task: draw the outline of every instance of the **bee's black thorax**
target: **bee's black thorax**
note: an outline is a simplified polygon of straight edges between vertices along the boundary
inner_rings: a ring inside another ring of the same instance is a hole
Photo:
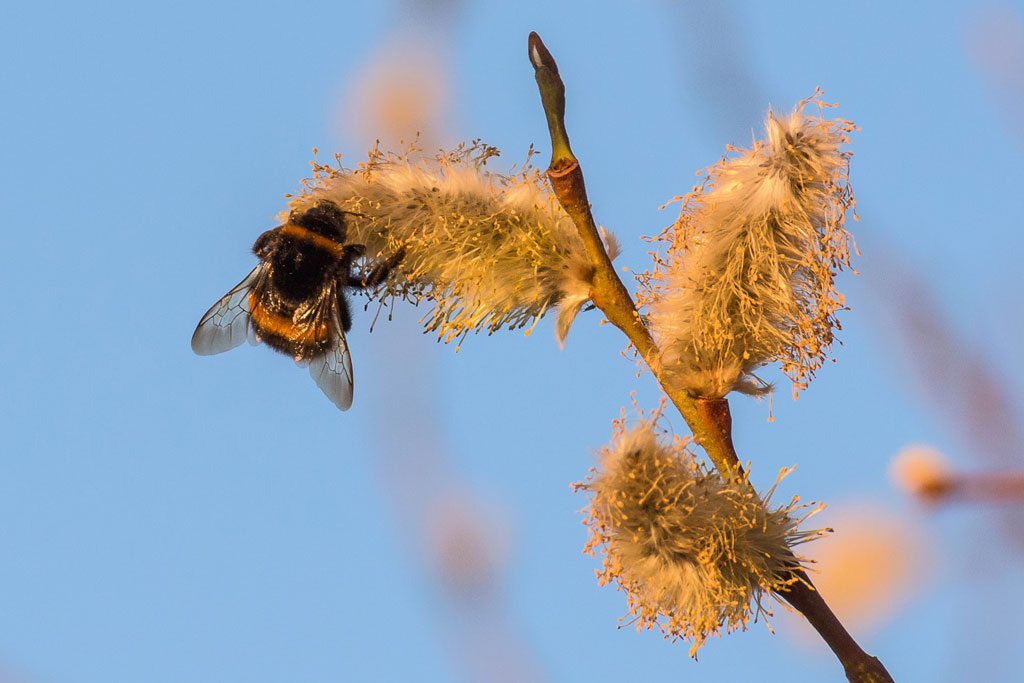
[[[343,245],[346,234],[345,213],[332,203],[322,202],[302,213],[293,213],[285,224],[263,234],[256,242],[253,249],[257,256],[269,264],[270,288],[283,301],[296,306],[317,295],[340,275],[347,276],[356,249]]]
[[[297,305],[315,296],[334,279],[336,272],[344,265],[337,256],[318,246],[290,236],[281,236],[277,245],[268,257],[272,289],[285,301]]]

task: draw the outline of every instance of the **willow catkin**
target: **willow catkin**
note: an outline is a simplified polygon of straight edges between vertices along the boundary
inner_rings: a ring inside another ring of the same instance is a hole
[[[807,105],[820,105],[816,96],[799,104],[789,116],[768,115],[765,140],[758,141],[748,150],[739,150],[706,171],[704,182],[684,198],[677,222],[656,239],[668,247],[652,273],[646,274],[641,300],[662,353],[662,366],[693,395],[719,398],[733,390],[756,394],[769,388],[752,374],[768,362],[779,361],[796,390],[804,388],[824,361],[840,326],[836,313],[845,307],[843,296],[834,289],[835,274],[849,263],[849,235],[844,228],[846,211],[854,205],[848,181],[849,153],[840,150],[853,126],[849,121],[805,115]]]
[[[490,147],[474,145],[434,159],[414,163],[405,157],[372,152],[368,161],[355,171],[318,166],[308,192],[293,200],[293,211],[300,211],[311,202],[328,199],[350,214],[347,242],[366,246],[365,268],[401,256],[385,281],[369,295],[383,302],[397,298],[432,304],[423,320],[425,327],[446,342],[462,339],[470,332],[531,327],[550,309],[561,308],[555,332],[562,343],[575,316],[590,297],[591,266],[575,226],[551,194],[539,172],[529,168],[510,176],[485,171],[482,163],[497,151]],[[607,242],[616,251],[614,239],[608,235]]]
[[[745,628],[750,619],[768,614],[764,600],[773,592],[797,580],[794,573],[800,561],[789,548],[822,535],[822,531],[799,531],[798,525],[822,506],[800,505],[795,498],[786,505],[769,507],[774,485],[763,497],[754,491],[746,478],[727,479],[697,462],[684,439],[666,440],[656,430],[659,411],[628,429],[624,420],[616,421],[612,443],[600,450],[599,465],[579,487],[590,494],[590,506],[585,510],[590,536],[585,552],[602,555],[603,565],[597,576],[600,584],[615,582],[626,594],[633,623],[639,628],[658,628],[670,639],[682,638],[692,641],[691,657],[710,635]]]

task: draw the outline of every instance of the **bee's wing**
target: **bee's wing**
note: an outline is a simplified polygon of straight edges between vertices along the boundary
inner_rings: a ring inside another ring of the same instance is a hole
[[[347,410],[351,406],[353,394],[353,371],[350,354],[338,311],[337,303],[334,297],[331,297],[330,316],[333,338],[325,352],[309,359],[296,360],[301,366],[308,363],[310,375],[325,394],[341,411]]]
[[[191,348],[197,355],[211,355],[221,353],[236,347],[248,339],[252,343],[257,343],[258,339],[249,317],[249,295],[252,289],[258,286],[264,277],[268,267],[266,262],[261,262],[252,272],[207,311],[200,321],[191,339]]]

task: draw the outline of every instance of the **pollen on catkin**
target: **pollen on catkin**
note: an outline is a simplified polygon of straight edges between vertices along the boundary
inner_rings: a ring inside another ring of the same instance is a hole
[[[427,332],[436,332],[440,341],[460,341],[471,332],[528,327],[527,334],[547,311],[561,307],[556,333],[561,344],[576,314],[590,297],[591,266],[576,228],[549,191],[540,173],[528,165],[515,174],[504,175],[484,170],[483,163],[498,152],[492,147],[475,143],[431,159],[414,162],[409,155],[383,154],[374,149],[356,171],[314,164],[314,177],[306,183],[308,190],[292,201],[293,211],[325,198],[349,213],[347,243],[365,245],[364,269],[392,258],[398,262],[381,286],[366,293],[383,304],[399,299],[430,302],[431,308],[422,319]]]
[[[800,505],[795,497],[788,505],[769,508],[775,484],[764,497],[756,493],[745,478],[727,479],[701,465],[692,454],[687,440],[658,435],[659,410],[629,428],[623,419],[616,421],[612,442],[600,451],[599,464],[585,482],[575,485],[590,494],[590,505],[584,512],[591,535],[584,552],[602,555],[602,567],[597,573],[600,585],[615,582],[626,594],[630,613],[629,622],[639,630],[657,628],[669,639],[689,639],[693,657],[709,636],[745,628],[750,619],[769,616],[766,599],[775,591],[798,580],[793,573],[801,561],[789,548],[822,535],[821,531],[798,531],[798,525],[823,506]]]
[[[757,395],[771,388],[752,373],[759,367],[778,360],[793,384],[794,394],[805,387],[823,363],[840,328],[837,312],[844,309],[844,298],[833,286],[836,273],[849,265],[850,234],[844,229],[845,213],[855,205],[848,179],[850,152],[841,151],[855,125],[842,119],[825,120],[821,112],[820,90],[786,116],[767,115],[765,140],[756,141],[749,150],[735,150],[703,173],[703,181],[684,197],[677,221],[653,240],[666,248],[656,256],[654,270],[641,276],[640,299],[662,353],[661,362],[672,378],[693,395],[717,399],[734,390]],[[808,106],[820,107],[817,117],[803,113]]]

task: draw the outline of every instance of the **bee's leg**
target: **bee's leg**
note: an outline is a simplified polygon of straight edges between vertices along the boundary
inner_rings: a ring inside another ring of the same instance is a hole
[[[347,333],[352,328],[352,318],[350,308],[343,289],[340,285],[335,289],[336,305],[340,320],[342,325],[343,331]]]
[[[377,286],[387,278],[393,268],[397,266],[404,256],[404,248],[399,250],[380,263],[363,278],[349,276],[348,281],[348,286],[355,288],[372,288]]]
[[[279,232],[281,228],[277,227],[261,234],[257,239],[253,247],[253,252],[258,258],[263,259],[267,257],[276,245],[279,238]]]
[[[333,277],[335,282],[335,303],[342,326],[344,332],[348,332],[352,325],[352,316],[345,293],[345,289],[349,284],[352,260],[362,254],[364,249],[362,245],[345,246],[343,257],[337,262]]]

